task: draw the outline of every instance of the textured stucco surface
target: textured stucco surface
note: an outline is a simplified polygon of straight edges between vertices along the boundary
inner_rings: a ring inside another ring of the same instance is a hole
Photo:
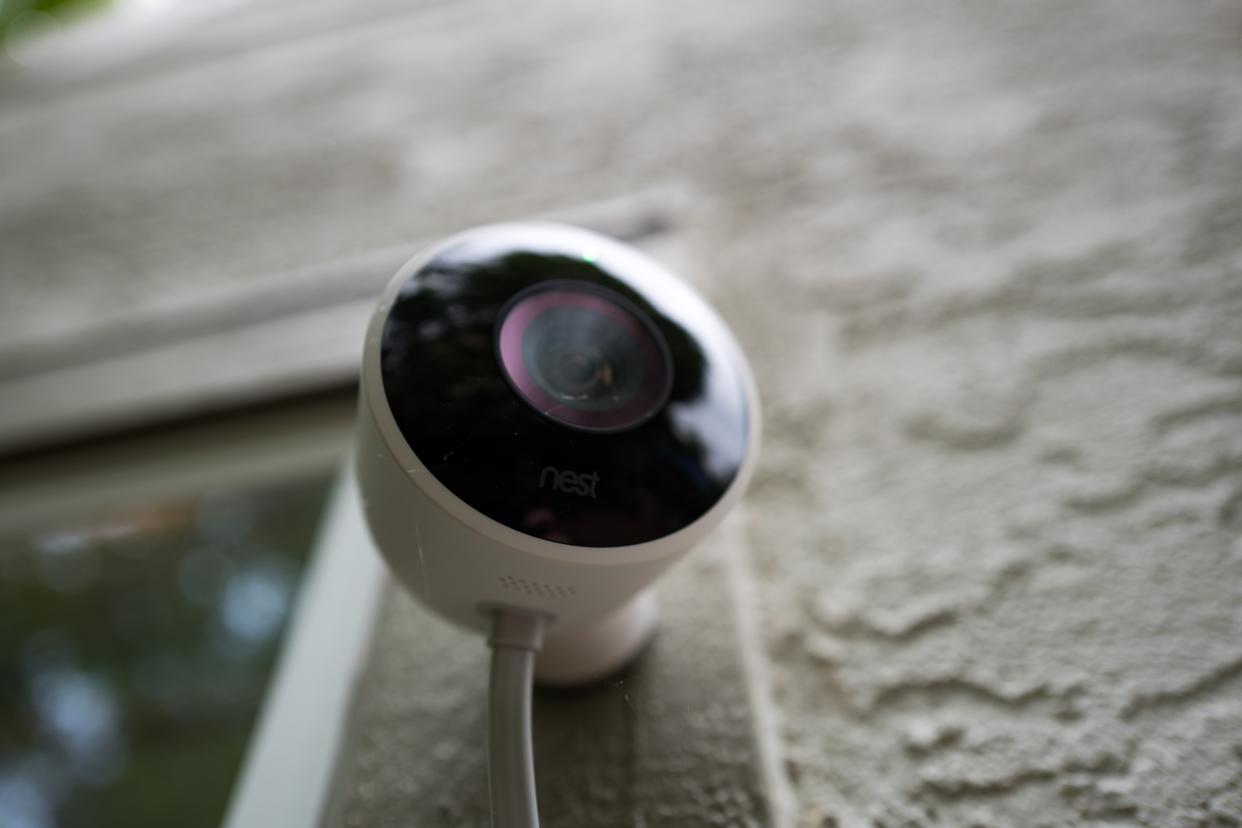
[[[7,82],[0,126],[0,259],[5,337],[20,338],[130,304],[181,295],[207,284],[255,279],[402,240],[672,182],[693,196],[681,230],[698,257],[694,276],[736,328],[754,362],[768,414],[764,457],[744,521],[780,734],[800,825],[1235,825],[1242,821],[1242,43],[1239,2],[766,3],[627,1],[614,3],[434,4],[334,25],[329,4],[289,6],[283,29],[271,13],[193,29],[186,49],[73,81]],[[387,630],[380,656],[402,663],[402,632]],[[225,49],[226,34],[265,42],[270,48]]]
[[[621,673],[583,690],[537,691],[533,707],[534,746],[541,823],[549,828],[712,825],[759,826],[769,823],[763,776],[754,747],[754,728],[746,681],[738,655],[727,556],[737,554],[738,530],[726,527],[661,586],[663,629],[637,663]],[[480,826],[490,824],[486,763],[488,651],[480,638],[448,627],[394,588],[384,606],[372,666],[358,692],[353,744],[342,754],[341,783],[332,822],[352,828],[396,826]]]

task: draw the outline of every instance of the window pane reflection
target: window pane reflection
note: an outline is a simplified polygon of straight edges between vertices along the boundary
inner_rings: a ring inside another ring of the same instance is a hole
[[[318,523],[331,479],[323,477],[240,492],[236,490],[145,503],[20,534],[0,535],[0,825],[13,828],[94,828],[98,826],[215,826],[220,822],[242,759]]]

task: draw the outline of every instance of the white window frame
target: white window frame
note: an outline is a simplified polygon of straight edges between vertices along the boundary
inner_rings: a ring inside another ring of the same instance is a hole
[[[349,739],[355,690],[365,671],[388,574],[369,538],[352,474],[347,469],[334,486],[289,631],[223,825],[227,828],[260,828],[277,825],[292,828],[309,828],[323,824],[336,809],[334,799],[344,749]]]

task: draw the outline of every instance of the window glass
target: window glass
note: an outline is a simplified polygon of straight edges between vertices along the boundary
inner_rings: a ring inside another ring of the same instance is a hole
[[[230,488],[140,502],[87,515],[76,515],[33,529],[0,534],[0,825],[15,828],[91,828],[98,826],[217,826],[237,777],[314,538],[332,477],[324,474],[247,489]]]

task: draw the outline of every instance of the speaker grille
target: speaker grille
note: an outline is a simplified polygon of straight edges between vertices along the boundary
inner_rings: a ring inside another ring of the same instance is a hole
[[[575,589],[568,586],[543,583],[507,575],[498,579],[502,587],[510,591],[516,592],[527,596],[554,599],[567,599],[575,595]]]

